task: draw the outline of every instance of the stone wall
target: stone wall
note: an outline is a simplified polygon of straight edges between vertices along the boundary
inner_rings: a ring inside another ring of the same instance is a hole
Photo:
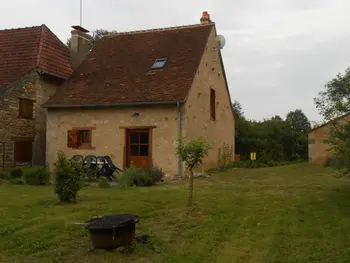
[[[227,91],[223,72],[221,64],[219,52],[216,47],[215,34],[214,28],[209,37],[208,42],[194,80],[193,85],[190,91],[184,108],[183,121],[183,135],[190,138],[193,137],[203,136],[207,138],[212,147],[207,158],[205,158],[202,169],[217,167],[218,156],[218,152],[223,146],[225,142],[233,150],[232,154],[234,157],[234,146],[235,130],[234,117],[231,106],[230,95]],[[215,109],[216,111],[216,120],[211,119],[210,110],[210,90],[215,89],[216,101]]]
[[[33,148],[34,153],[33,156],[33,165],[46,165],[46,122],[47,108],[40,107],[52,96],[53,96],[56,91],[58,86],[62,84],[62,82],[58,80],[51,77],[45,75],[41,75],[37,80],[37,91],[35,107],[35,116],[36,114],[35,123],[35,127],[36,131],[34,143]]]
[[[177,123],[177,110],[176,106],[169,106],[165,107],[155,106],[150,106],[146,107],[99,108],[91,109],[49,109],[47,121],[47,161],[52,172],[58,151],[63,151],[69,159],[75,155],[81,155],[85,156],[90,155],[109,155],[117,167],[123,167],[125,160],[124,150],[126,139],[125,129],[138,127],[155,126],[152,130],[152,163],[162,168],[166,173],[177,174],[178,162],[174,150],[178,136]],[[67,147],[67,131],[76,128],[84,128],[82,127],[92,128],[92,149],[75,149]],[[133,117],[134,113],[139,113],[139,117]]]
[[[17,166],[22,166],[36,164],[45,164],[45,132],[46,124],[45,109],[41,108],[42,103],[46,101],[53,93],[57,87],[58,83],[38,75],[36,69],[0,90],[0,170],[4,168],[7,169]],[[22,138],[33,139],[33,160],[29,163],[15,163],[14,158],[14,149],[15,141]],[[33,119],[29,119],[19,118],[19,98],[29,99],[34,101]]]

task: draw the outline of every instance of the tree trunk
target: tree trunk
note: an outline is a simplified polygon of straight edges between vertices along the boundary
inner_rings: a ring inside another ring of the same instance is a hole
[[[194,178],[192,169],[190,169],[189,172],[189,185],[188,206],[190,207],[192,206],[193,196],[193,184]]]

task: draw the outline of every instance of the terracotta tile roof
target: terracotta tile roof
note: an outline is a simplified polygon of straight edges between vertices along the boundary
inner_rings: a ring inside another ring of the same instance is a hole
[[[38,69],[48,74],[56,76],[65,79],[71,74],[72,70],[70,64],[69,49],[44,25],[40,26],[5,30],[0,30],[0,87],[5,86],[33,69]]]
[[[207,42],[210,33],[214,26],[214,23],[203,25],[197,25],[121,33],[116,34],[98,44],[89,54],[83,62],[60,89],[48,102],[45,106],[56,107],[114,105],[132,103],[145,103],[183,101],[191,86]],[[151,70],[154,60],[167,57],[167,61],[163,69]]]

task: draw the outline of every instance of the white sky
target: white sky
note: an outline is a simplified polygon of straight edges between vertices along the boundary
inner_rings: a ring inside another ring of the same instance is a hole
[[[226,45],[223,51],[223,56],[232,99],[241,102],[246,117],[259,120],[276,115],[283,117],[291,110],[301,108],[312,121],[321,119],[313,103],[313,99],[326,83],[339,72],[343,72],[349,66],[350,52],[350,0],[344,0],[210,0],[179,0],[175,1],[165,0],[84,0],[83,26],[90,30],[103,28],[111,30],[124,31],[199,23],[201,12],[207,10],[217,25],[217,32],[226,36]],[[11,1],[2,1],[0,12],[0,29],[46,24],[64,43],[70,35],[71,25],[79,23],[79,0],[13,0]]]

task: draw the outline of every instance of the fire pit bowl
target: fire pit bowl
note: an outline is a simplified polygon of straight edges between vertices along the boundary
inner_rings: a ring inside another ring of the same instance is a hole
[[[136,224],[139,220],[139,217],[137,215],[123,214],[115,214],[115,215],[100,217],[102,218],[94,218],[88,221],[84,224],[86,229],[89,230],[92,243],[95,249],[107,249],[105,250],[115,249],[122,246],[128,246],[134,241],[135,237],[135,228]]]

